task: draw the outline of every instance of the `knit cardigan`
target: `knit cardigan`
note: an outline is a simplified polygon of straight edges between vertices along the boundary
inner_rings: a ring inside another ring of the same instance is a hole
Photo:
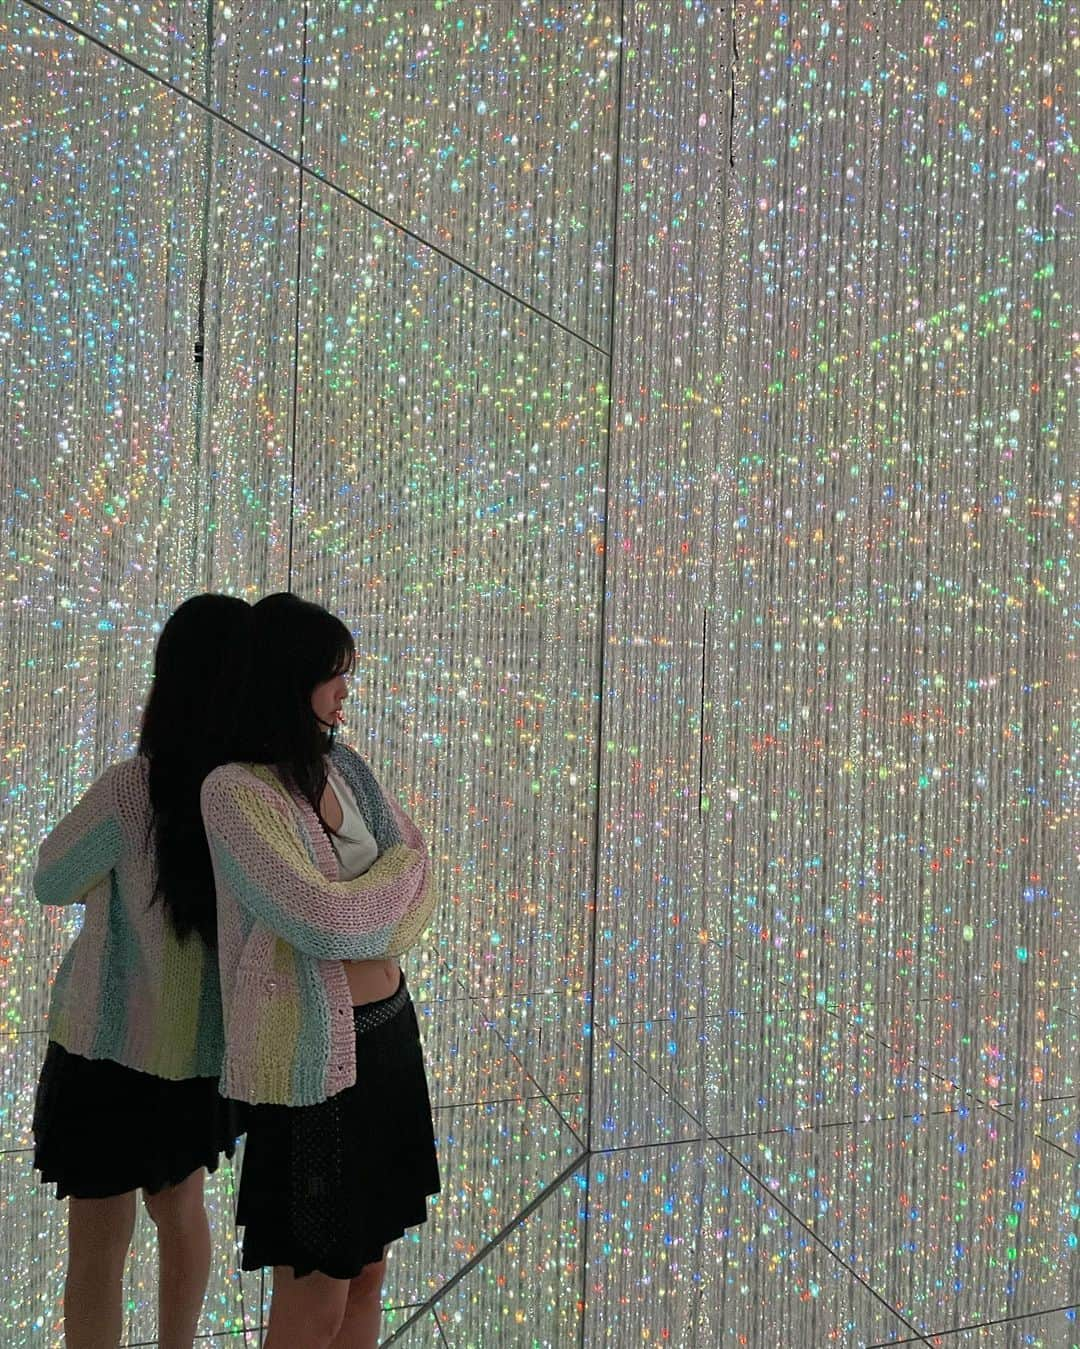
[[[51,992],[48,1037],[71,1052],[92,1059],[105,1059],[170,1080],[219,1076],[224,1046],[217,959],[196,934],[182,941],[175,936],[163,905],[151,902],[156,882],[156,862],[150,834],[149,760],[142,755],[115,764],[95,781],[72,810],[56,826],[42,843],[32,887],[40,903],[51,905],[83,904],[83,923],[60,966]]]
[[[398,956],[415,943],[429,920],[433,905],[427,853],[420,833],[393,799],[383,792],[367,764],[352,750],[336,744],[330,757],[354,795],[379,849],[377,860],[358,878],[342,881],[333,848],[311,805],[300,794],[288,791],[270,766],[232,764],[213,770],[202,786],[202,810],[214,865],[218,899],[219,953],[226,1044],[221,1089],[224,1095],[251,1103],[315,1105],[356,1082],[355,1039],[351,997],[342,961]]]

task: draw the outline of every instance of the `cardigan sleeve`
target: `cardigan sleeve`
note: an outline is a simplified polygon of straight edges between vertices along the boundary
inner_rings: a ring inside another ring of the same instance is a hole
[[[429,924],[435,905],[435,892],[430,873],[430,859],[419,831],[414,823],[402,808],[392,793],[382,789],[403,839],[407,842],[413,842],[424,851],[424,873],[413,904],[400,921],[388,945],[387,955],[395,957],[402,955],[412,947]]]
[[[121,852],[122,836],[115,795],[116,775],[123,765],[114,765],[94,782],[78,802],[49,833],[41,845],[32,889],[40,903],[51,905],[66,905],[80,900],[117,865]]]
[[[375,959],[392,954],[410,914],[427,901],[427,853],[418,831],[411,824],[401,843],[386,849],[365,873],[349,881],[330,880],[320,872],[305,847],[286,799],[234,764],[211,772],[202,787],[202,810],[219,890],[229,893],[242,908],[303,953],[321,959]]]

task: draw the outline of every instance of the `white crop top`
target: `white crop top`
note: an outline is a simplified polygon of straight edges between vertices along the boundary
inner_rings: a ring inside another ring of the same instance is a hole
[[[329,781],[342,809],[343,819],[341,827],[337,834],[330,833],[330,840],[339,864],[339,880],[351,880],[367,871],[378,857],[378,847],[359,809],[353,794],[337,770],[329,764]]]

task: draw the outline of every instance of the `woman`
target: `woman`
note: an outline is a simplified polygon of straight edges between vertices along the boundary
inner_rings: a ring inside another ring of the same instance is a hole
[[[139,1189],[159,1234],[159,1343],[162,1349],[189,1349],[196,1329],[209,1273],[210,1237],[203,1201],[204,1170],[215,1170],[221,1151],[233,1152],[232,1114],[217,1093],[224,1043],[216,956],[216,910],[210,857],[200,815],[199,792],[206,773],[231,757],[237,706],[237,686],[249,670],[251,607],[241,599],[203,594],[180,605],[160,634],[137,754],[108,768],[43,842],[34,879],[35,896],[44,904],[84,904],[84,921],[57,974],[50,1002],[48,1047],[37,1090],[34,1115],[35,1167],[68,1203],[69,1253],[64,1295],[65,1337],[69,1349],[101,1349],[119,1344],[123,1327],[122,1280]]]
[[[386,1247],[426,1217],[426,1198],[439,1190],[431,1115],[416,1018],[397,959],[417,940],[433,908],[426,851],[418,831],[356,753],[334,741],[355,651],[348,628],[324,609],[283,593],[255,605],[255,662],[243,751],[246,761],[216,769],[205,781],[201,801],[217,879],[220,962],[226,1033],[223,1091],[249,1104],[237,1220],[244,1228],[243,1269],[274,1267],[273,1296],[265,1349],[350,1349],[377,1344]]]

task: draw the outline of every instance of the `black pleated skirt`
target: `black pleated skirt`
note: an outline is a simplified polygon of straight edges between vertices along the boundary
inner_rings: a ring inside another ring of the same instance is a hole
[[[427,1199],[440,1190],[430,1102],[415,1011],[404,982],[393,997],[355,1008],[357,1084],[314,1106],[253,1105],[245,1108],[247,1130],[236,1221],[244,1227],[242,1269],[289,1265],[299,1278],[315,1270],[341,1280],[356,1277],[365,1265],[380,1261],[387,1246],[427,1219]]]
[[[72,1053],[50,1040],[37,1087],[33,1120],[34,1164],[43,1182],[55,1184],[57,1197],[105,1198],[141,1188],[152,1194],[176,1184],[201,1167],[214,1172],[223,1152],[231,1158],[239,1130],[239,1108],[219,1096],[217,1077],[171,1081],[106,1060],[91,1059]]]

